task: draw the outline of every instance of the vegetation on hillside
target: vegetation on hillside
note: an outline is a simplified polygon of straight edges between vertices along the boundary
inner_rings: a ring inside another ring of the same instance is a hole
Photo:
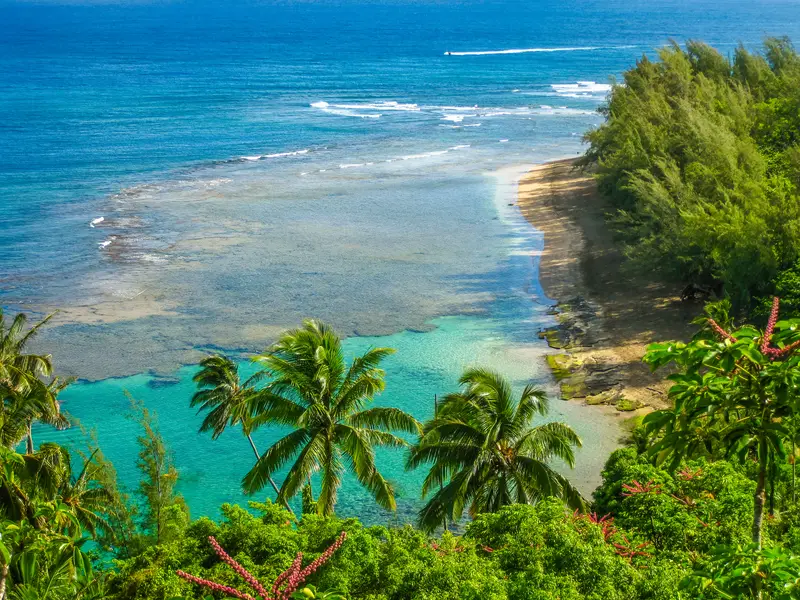
[[[579,438],[566,424],[532,422],[547,411],[547,397],[529,385],[516,397],[509,382],[497,373],[477,368],[466,370],[459,390],[444,397],[433,419],[421,425],[397,409],[368,407],[373,395],[383,388],[384,374],[378,366],[389,349],[374,349],[346,364],[338,337],[328,326],[313,320],[287,333],[256,360],[263,370],[242,384],[236,363],[219,356],[204,360],[195,378],[199,392],[188,401],[206,414],[201,429],[214,433],[235,424],[246,434],[271,424],[291,425],[298,441],[286,449],[286,435],[260,455],[253,445],[256,465],[242,473],[244,489],[258,490],[276,476],[275,501],[222,506],[222,520],[190,520],[167,444],[160,436],[155,415],[134,401],[131,415],[139,425],[141,483],[131,498],[118,488],[113,468],[94,444],[78,455],[47,441],[31,452],[20,452],[24,434],[1,451],[0,600],[156,600],[237,597],[395,600],[406,599],[664,600],[678,598],[800,598],[800,532],[796,474],[800,321],[777,319],[777,300],[766,330],[734,325],[724,302],[708,308],[711,315],[689,343],[654,344],[644,359],[655,368],[673,364],[672,409],[649,414],[631,437],[631,445],[612,454],[592,501],[583,498],[547,461],[555,456],[571,465]],[[334,502],[344,463],[383,506],[391,506],[391,488],[383,485],[371,446],[389,443],[408,453],[408,468],[429,467],[424,490],[432,495],[420,513],[420,528],[373,526],[337,517]],[[4,377],[3,411],[16,406],[16,391],[35,387],[42,370],[18,368]],[[303,512],[296,516],[283,504],[303,489]],[[332,482],[312,492],[311,477]],[[7,364],[24,365],[9,351],[3,356]],[[253,472],[260,470],[258,487],[252,488]],[[283,461],[266,465],[260,461],[277,456]],[[417,439],[394,436],[397,429]],[[457,523],[460,536],[446,530]],[[277,466],[291,465],[284,476]],[[471,518],[459,520],[466,508]]]
[[[590,147],[582,163],[595,166],[601,192],[608,197],[613,209],[610,222],[626,246],[633,265],[648,269],[658,268],[684,281],[704,285],[729,294],[737,309],[768,312],[771,294],[783,295],[788,313],[800,311],[797,282],[800,271],[800,58],[787,39],[767,39],[763,54],[754,54],[739,46],[729,58],[701,42],[689,41],[683,49],[677,43],[659,50],[657,62],[644,57],[624,75],[624,83],[614,86],[604,113],[607,122],[585,135]]]

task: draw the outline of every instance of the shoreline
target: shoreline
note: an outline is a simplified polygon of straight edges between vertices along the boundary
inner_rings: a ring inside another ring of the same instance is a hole
[[[606,202],[599,194],[592,176],[574,168],[575,159],[563,159],[536,166],[519,180],[518,203],[522,215],[544,235],[544,247],[539,257],[539,282],[545,294],[556,303],[554,309],[559,325],[540,334],[556,352],[546,358],[560,387],[562,399],[579,401],[589,405],[608,405],[633,416],[667,406],[666,393],[669,386],[662,373],[653,374],[641,360],[647,345],[657,341],[689,339],[694,329],[689,322],[701,311],[701,304],[680,301],[680,286],[631,274],[623,269],[624,257],[605,222]]]
[[[519,182],[533,166],[529,163],[494,170],[494,205],[498,219],[513,241],[509,247],[514,277],[506,281],[501,294],[505,294],[519,315],[505,323],[521,335],[506,337],[503,327],[481,313],[453,314],[428,321],[430,328],[423,331],[406,328],[389,336],[345,336],[347,347],[354,351],[371,345],[390,346],[398,349],[398,363],[387,367],[387,389],[384,401],[403,408],[422,419],[426,414],[428,399],[456,388],[458,377],[465,366],[480,364],[500,371],[515,381],[535,380],[545,387],[550,398],[556,399],[559,385],[552,382],[543,357],[550,351],[536,337],[537,330],[555,323],[548,311],[552,302],[544,296],[538,281],[531,282],[532,271],[531,256],[541,248],[541,231],[531,226],[517,206]],[[195,386],[191,381],[191,362],[164,373],[140,372],[131,377],[104,378],[92,381],[85,378],[65,395],[66,406],[72,414],[95,429],[105,452],[119,465],[121,475],[127,483],[134,485],[132,459],[135,455],[128,421],[121,417],[128,404],[119,391],[124,388],[159,414],[162,432],[174,447],[176,463],[186,476],[186,498],[195,513],[213,516],[221,502],[239,500],[237,475],[227,472],[217,447],[210,445],[197,448],[194,436],[186,436],[186,427],[199,426],[198,418],[187,405]],[[588,498],[600,482],[603,465],[625,434],[623,415],[609,406],[599,406],[589,411],[576,403],[559,403],[551,401],[551,418],[570,423],[585,441],[576,470],[562,470]],[[264,431],[255,438],[259,447],[274,442],[271,431]],[[101,416],[96,413],[99,400],[112,407],[111,414]],[[215,493],[200,492],[210,477],[216,477]],[[363,509],[360,496],[355,494],[350,508],[354,513]],[[413,491],[416,479],[409,479],[406,485]],[[72,434],[66,433],[49,436],[57,440]],[[202,470],[196,466],[196,456],[201,456]],[[175,398],[187,398],[187,403],[175,403]],[[531,291],[537,303],[531,307]]]

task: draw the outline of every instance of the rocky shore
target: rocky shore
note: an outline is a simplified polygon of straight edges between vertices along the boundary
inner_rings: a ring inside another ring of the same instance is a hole
[[[652,374],[641,361],[648,344],[657,341],[689,338],[693,330],[691,320],[701,311],[700,303],[681,301],[679,286],[655,280],[652,274],[636,274],[628,271],[619,245],[614,239],[604,220],[608,208],[590,175],[574,168],[574,160],[563,160],[538,166],[520,181],[519,204],[524,216],[536,227],[544,232],[545,246],[540,258],[540,281],[547,296],[556,302],[554,309],[560,325],[540,334],[555,351],[546,359],[560,384],[562,399],[593,404],[613,405],[619,411],[635,413],[665,406],[667,385],[663,373]]]

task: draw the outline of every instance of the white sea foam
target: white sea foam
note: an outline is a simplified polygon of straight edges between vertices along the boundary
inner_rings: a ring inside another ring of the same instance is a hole
[[[511,49],[497,50],[475,51],[449,52],[445,52],[445,55],[456,56],[471,56],[494,55],[549,52],[584,51],[588,51],[602,49],[602,47],[590,47],[573,47],[551,48],[529,48]]]
[[[440,110],[445,111],[473,111],[479,108],[477,104],[476,104],[471,106],[445,106],[431,107],[431,108]]]
[[[310,104],[311,107],[319,109],[326,113],[341,116],[346,116],[362,118],[369,118],[376,119],[381,117],[381,113],[360,113],[348,108],[340,108],[325,101],[319,101]]]
[[[437,156],[447,154],[449,150],[442,150],[440,151],[434,151],[423,153],[411,155],[402,156],[400,160],[409,160],[425,158]]]
[[[98,245],[101,250],[106,248],[111,245],[116,238],[115,236],[111,236],[111,237],[104,241],[99,243]]]
[[[611,89],[611,85],[599,83],[592,81],[577,81],[576,83],[564,84],[551,84],[551,87],[558,96],[575,98],[590,97],[605,97]]]
[[[420,110],[419,106],[414,103],[399,103],[395,101],[380,101],[382,102],[368,103],[359,103],[329,104],[329,107],[345,109],[362,110],[400,111],[416,112]]]
[[[257,161],[262,159],[283,158],[281,157],[297,156],[307,154],[311,149],[302,149],[302,150],[283,152],[263,155],[243,156],[241,158],[248,161]]]
[[[540,116],[599,116],[596,111],[581,109],[570,108],[565,106],[555,107],[546,105],[542,105],[539,110],[534,110],[532,114]]]
[[[359,167],[366,166],[366,163],[351,163],[349,164],[340,164],[339,167],[341,169],[346,169],[355,168]]]
[[[456,123],[460,123],[464,119],[466,115],[453,114],[451,115],[446,115],[442,117],[442,120],[449,121]]]
[[[510,140],[508,139],[501,139],[500,138],[499,143],[506,143]]]
[[[582,47],[567,47],[545,48],[524,48],[496,50],[472,51],[455,52],[449,51],[445,52],[444,55],[457,56],[503,55],[508,54],[533,53],[570,52],[575,51],[587,51],[629,48],[633,46],[584,46]]]
[[[469,144],[463,144],[459,145],[453,146],[444,150],[432,151],[418,154],[403,156],[398,159],[405,161],[409,160],[427,158],[444,155],[450,152],[466,149],[472,146]]]
[[[382,113],[372,111],[393,111],[416,112],[420,111],[419,105],[412,103],[400,103],[396,101],[363,102],[345,103],[330,103],[326,101],[318,101],[310,104],[311,107],[319,109],[329,114],[362,118],[369,118],[376,119],[381,117]]]
[[[103,216],[91,220],[89,226],[92,228],[101,223],[105,220]]]
[[[353,117],[365,119],[378,119],[383,115],[380,113],[359,113],[353,110],[347,109],[341,109],[327,108],[323,109],[325,113],[341,116]]]

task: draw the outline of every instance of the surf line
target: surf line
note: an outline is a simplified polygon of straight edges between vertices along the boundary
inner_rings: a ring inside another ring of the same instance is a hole
[[[469,56],[492,55],[514,54],[529,53],[583,51],[630,48],[634,46],[588,46],[584,47],[568,47],[546,48],[528,48],[497,50],[475,51],[447,51],[443,54],[447,56]]]

